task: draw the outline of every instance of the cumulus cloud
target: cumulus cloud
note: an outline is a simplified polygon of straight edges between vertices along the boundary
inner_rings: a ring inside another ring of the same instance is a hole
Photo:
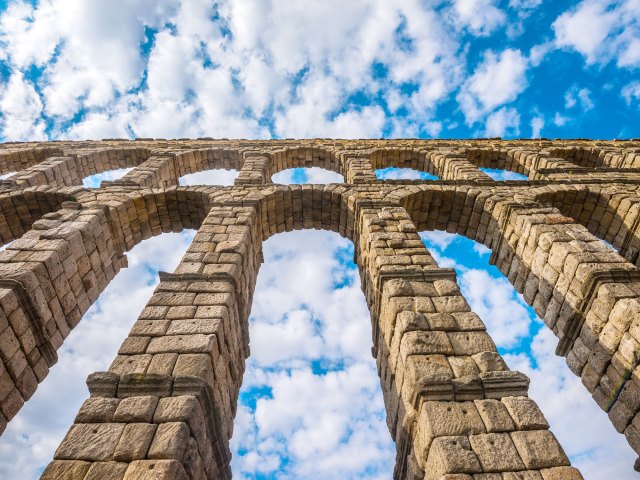
[[[506,22],[506,16],[504,12],[498,8],[493,0],[454,0],[453,5],[453,11],[457,21],[461,26],[465,27],[476,35],[488,35]]]
[[[487,119],[485,126],[485,135],[488,137],[502,137],[507,135],[514,136],[519,134],[520,115],[516,109],[504,107],[492,113]]]
[[[579,88],[578,86],[574,85],[566,92],[565,97],[565,108],[569,109],[574,108],[579,108],[585,112],[590,110],[594,108],[594,104],[591,96],[591,92],[587,87]]]
[[[45,125],[40,117],[43,107],[40,97],[31,83],[25,79],[21,73],[17,72],[11,75],[8,82],[2,86],[0,94],[0,127],[5,136],[18,140],[43,140],[47,138],[45,131]]]
[[[536,116],[531,120],[532,138],[540,138],[541,136],[541,132],[545,125],[545,122],[544,117],[540,116]]]
[[[473,124],[496,108],[513,101],[524,91],[528,83],[526,75],[528,65],[528,61],[518,49],[507,49],[497,54],[490,51],[486,53],[483,60],[477,67],[472,75],[465,81],[457,98],[468,124]],[[504,110],[492,122],[496,130],[505,125],[504,121],[514,121],[512,110]]]
[[[303,3],[229,0],[213,4],[204,1],[184,2],[165,0],[159,2],[120,0],[115,2],[46,0],[34,6],[26,2],[14,2],[0,17],[0,59],[15,73],[36,72],[34,78],[43,102],[31,115],[31,126],[46,123],[48,136],[73,138],[125,136],[180,137],[184,136],[251,137],[290,136],[379,137],[385,129],[400,130],[387,119],[384,102],[376,101],[383,89],[386,96],[401,98],[408,111],[405,126],[412,123],[421,131],[433,131],[436,106],[458,86],[464,69],[456,57],[460,42],[435,9],[417,0],[392,3],[381,1]],[[22,138],[33,133],[28,129],[3,129],[6,138]],[[372,74],[381,65],[386,75],[375,79]],[[353,96],[366,100],[352,105]],[[411,82],[411,92],[404,89]]]
[[[555,41],[558,47],[574,50],[583,55],[589,64],[604,63],[614,60],[618,66],[634,68],[640,66],[640,6],[637,0],[583,0],[575,7],[562,14],[554,23],[553,27],[556,36]]]
[[[623,96],[628,106],[634,101],[640,101],[640,81],[635,81],[630,83],[623,88],[621,92],[622,98]]]

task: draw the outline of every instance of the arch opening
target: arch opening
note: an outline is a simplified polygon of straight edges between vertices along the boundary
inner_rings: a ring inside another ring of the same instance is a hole
[[[204,170],[197,172],[184,175],[178,178],[178,185],[184,186],[197,185],[213,185],[228,186],[233,185],[235,180],[238,176],[239,172],[237,169],[214,169],[212,170]]]
[[[102,181],[112,181],[120,179],[128,173],[133,170],[133,167],[128,167],[126,168],[121,168],[108,170],[98,173],[86,176],[82,180],[82,185],[86,188],[99,188]]]
[[[263,478],[283,475],[288,478],[307,478],[312,474],[324,478],[391,478],[396,449],[387,429],[380,382],[371,353],[371,327],[368,310],[353,261],[353,244],[335,232],[299,230],[270,238],[262,244],[265,261],[259,272],[249,324],[252,352],[247,363],[231,445],[233,453],[232,467],[235,475]],[[339,461],[347,455],[350,462]]]
[[[339,173],[320,167],[297,167],[282,170],[272,175],[272,182],[280,184],[319,184],[344,183],[344,177]]]
[[[20,238],[32,228],[33,223],[49,213],[55,212],[61,208],[61,204],[67,200],[73,200],[73,198],[62,194],[38,191],[30,192],[15,192],[9,193],[0,197],[0,240],[5,249],[9,244]]]
[[[12,462],[0,462],[0,477],[18,479],[36,478],[51,459],[57,446],[64,436],[86,396],[86,376],[95,371],[106,371],[138,315],[151,295],[158,281],[157,271],[170,271],[175,268],[186,250],[195,231],[184,230],[180,233],[168,233],[142,241],[128,252],[129,268],[120,271],[94,304],[86,313],[80,323],[71,333],[59,351],[59,360],[33,396],[8,425],[0,440],[0,458],[13,458]]]
[[[375,170],[377,180],[430,180],[437,181],[438,177],[430,173],[412,168],[402,167],[388,167],[384,168],[380,168]]]
[[[512,181],[510,180],[524,181],[528,180],[527,176],[520,173],[515,172],[507,170],[495,168],[487,168],[479,167],[480,171],[484,172],[493,179],[497,181]]]
[[[421,232],[421,238],[440,266],[453,268],[457,271],[459,285],[472,310],[482,318],[500,353],[512,368],[526,373],[531,378],[530,395],[546,414],[552,430],[558,437],[573,465],[580,469],[586,478],[604,478],[612,474],[611,466],[616,464],[615,476],[621,478],[632,478],[631,465],[636,456],[625,440],[615,429],[604,412],[598,407],[582,384],[580,378],[570,371],[564,359],[555,355],[557,339],[541,320],[534,310],[517,291],[497,267],[489,264],[491,249],[462,235],[433,230]]]

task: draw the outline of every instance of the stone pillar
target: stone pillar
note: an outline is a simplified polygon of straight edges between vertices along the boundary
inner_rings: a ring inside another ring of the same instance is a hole
[[[573,220],[560,214],[557,209],[507,202],[496,206],[493,216],[499,220],[492,246],[493,253],[491,260],[503,271],[518,290],[559,338],[557,353],[566,357],[569,368],[578,376],[600,406],[606,411],[618,431],[623,432],[636,452],[640,452],[640,271]],[[640,460],[635,467],[640,468]]]
[[[443,180],[469,180],[484,184],[493,184],[494,180],[488,175],[483,172],[475,165],[470,162],[465,154],[456,152],[436,151],[427,152],[427,158],[434,166],[438,173],[438,177]]]
[[[245,359],[249,353],[247,321],[258,268],[262,259],[257,207],[230,206],[212,208],[174,274],[161,273],[159,285],[120,349],[108,372],[98,372],[88,377],[90,397],[82,406],[71,428],[41,478],[58,480],[62,478],[126,480],[231,479],[229,442],[232,432],[238,394],[241,385]]]
[[[528,379],[524,374],[510,370],[498,353],[480,318],[472,312],[458,289],[454,270],[439,267],[426,249],[406,211],[399,207],[367,204],[363,201],[356,206],[356,231],[355,240],[358,264],[366,297],[371,308],[374,342],[373,353],[376,358],[382,385],[389,429],[397,444],[396,480],[432,480],[480,478],[481,474],[506,474],[502,478],[556,479],[582,479],[580,473],[572,467],[536,404],[527,396]]]
[[[338,155],[342,164],[346,183],[352,184],[375,183],[377,178],[369,156],[361,152],[345,152]]]
[[[244,161],[237,178],[234,183],[236,185],[263,185],[271,182],[270,171],[271,160],[268,155],[260,152],[249,151],[242,154]]]
[[[170,154],[160,155],[156,154],[149,158],[119,179],[112,181],[105,181],[101,182],[101,187],[112,185],[145,187],[164,187],[173,186],[178,184],[178,178],[175,165],[174,155]]]
[[[57,359],[56,353],[63,341],[114,276],[126,263],[122,247],[112,233],[107,209],[81,209],[80,204],[65,202],[57,212],[47,214],[33,224],[32,229],[0,253],[0,431],[4,430],[7,421],[11,419],[31,396]]]

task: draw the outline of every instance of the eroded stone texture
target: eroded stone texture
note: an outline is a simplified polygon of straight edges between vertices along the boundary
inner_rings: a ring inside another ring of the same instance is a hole
[[[454,270],[439,267],[416,233],[425,229],[460,233],[491,248],[493,261],[559,338],[558,350],[634,449],[640,452],[640,251],[640,142],[544,141],[337,141],[143,140],[7,144],[0,146],[0,173],[18,172],[0,183],[0,238],[9,245],[0,255],[0,425],[3,429],[55,364],[58,347],[126,261],[125,253],[142,240],[168,231],[199,230],[175,272],[160,274],[160,282],[107,372],[95,372],[87,380],[90,394],[42,478],[51,479],[231,479],[229,443],[246,359],[249,355],[248,320],[257,272],[262,261],[261,242],[280,232],[311,228],[335,231],[353,241],[373,329],[373,352],[380,376],[389,429],[398,449],[394,479],[579,479],[537,405],[527,396],[528,377],[508,369],[482,323],[461,295]],[[277,186],[270,181],[273,174],[288,168],[316,166],[343,174],[346,184]],[[178,186],[180,176],[216,168],[240,170],[234,187]],[[438,181],[376,181],[376,168],[411,167],[438,176]],[[79,187],[86,175],[132,166],[130,173],[95,190]],[[502,168],[527,175],[528,181],[497,182],[478,168]]]

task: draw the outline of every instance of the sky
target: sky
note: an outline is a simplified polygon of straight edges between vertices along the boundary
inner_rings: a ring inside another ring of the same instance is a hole
[[[277,138],[304,137],[373,138],[467,138],[471,137],[640,138],[640,0],[529,0],[265,1],[82,0],[0,1],[0,141],[153,137]],[[371,353],[371,326],[349,241],[331,232],[303,231],[276,235],[266,242],[250,322],[251,345],[232,442],[234,478],[246,479],[391,479],[395,449],[386,427],[379,383]],[[530,395],[539,403],[571,459],[588,480],[632,479],[635,455],[561,359],[554,356],[556,340],[506,280],[488,261],[489,251],[470,240],[441,232],[422,232],[423,240],[441,266],[455,267],[463,293],[485,323],[509,365],[531,376]],[[48,463],[86,395],[85,376],[107,368],[157,282],[156,270],[172,271],[194,234],[188,231],[149,238],[129,252],[129,269],[122,270],[61,348],[60,361],[0,438],[0,479],[33,480]],[[279,183],[325,183],[342,181],[341,175],[315,168],[281,172],[272,179]],[[181,178],[181,185],[232,184],[237,171],[209,171]],[[376,172],[379,178],[433,178],[423,172],[391,169]],[[85,186],[98,187],[101,180],[118,178],[127,171],[114,171],[85,179]],[[496,179],[519,179],[513,172],[492,171]]]

